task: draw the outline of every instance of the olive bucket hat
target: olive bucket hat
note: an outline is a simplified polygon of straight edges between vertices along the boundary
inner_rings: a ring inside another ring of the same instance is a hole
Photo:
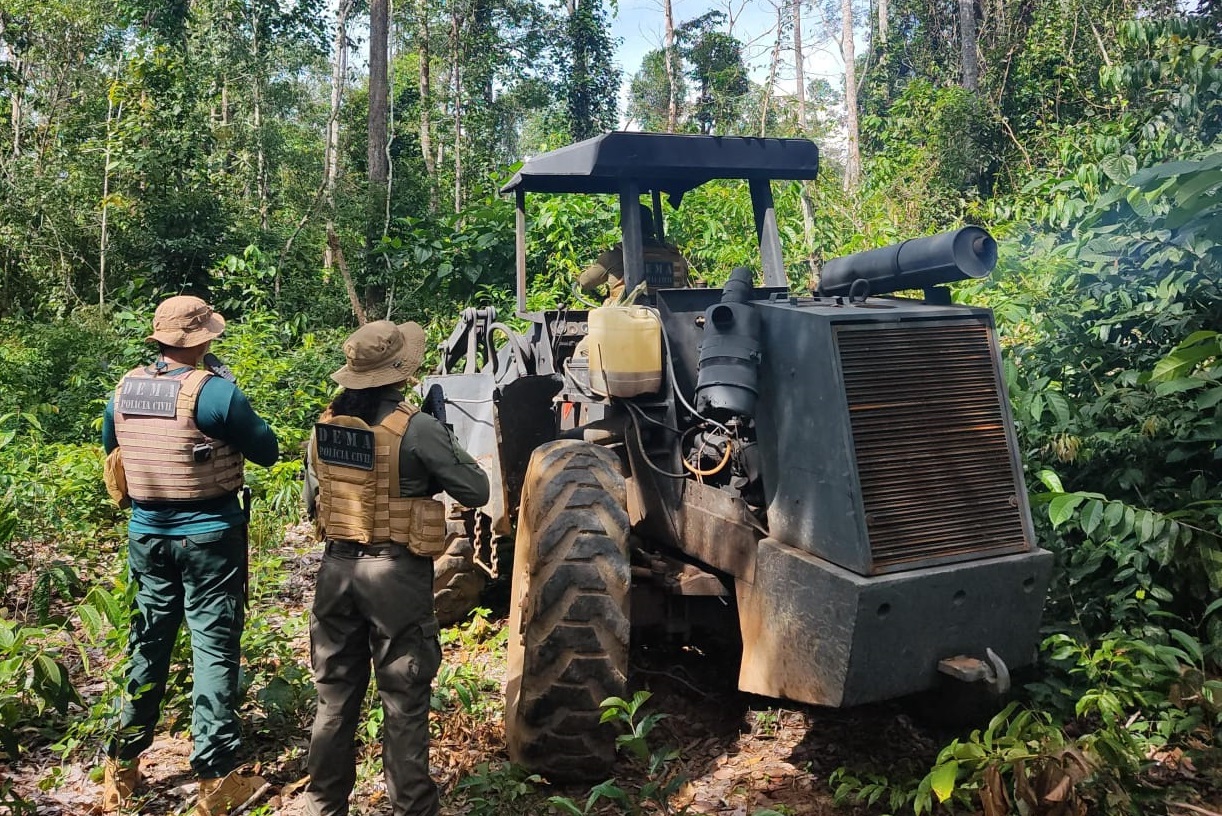
[[[424,357],[426,336],[421,326],[412,321],[397,326],[392,321],[382,320],[366,324],[351,334],[343,344],[346,364],[331,374],[331,378],[344,388],[355,389],[371,388],[403,382],[415,374]]]
[[[226,325],[224,318],[203,300],[195,296],[181,295],[168,298],[157,306],[153,320],[153,333],[145,339],[178,348],[190,348],[217,338],[223,333]]]

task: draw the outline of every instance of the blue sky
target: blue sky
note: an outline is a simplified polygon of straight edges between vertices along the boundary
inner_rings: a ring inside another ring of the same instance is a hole
[[[775,9],[770,0],[723,0],[717,3],[706,0],[672,0],[672,9],[676,26],[713,9],[721,10],[734,18],[732,33],[745,44],[745,58],[752,77],[757,83],[766,80],[774,37]],[[618,39],[617,59],[624,73],[625,85],[639,68],[643,57],[648,52],[662,45],[664,34],[664,18],[660,0],[619,0],[618,13],[611,26],[612,36]],[[834,84],[841,81],[842,67],[834,44],[817,42],[814,22],[808,21],[804,27],[807,79],[822,75]],[[793,86],[792,54],[785,53],[781,59],[790,63],[783,67],[778,82],[779,89],[792,92]]]

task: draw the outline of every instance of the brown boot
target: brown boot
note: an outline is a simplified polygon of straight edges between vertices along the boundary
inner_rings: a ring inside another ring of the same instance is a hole
[[[242,775],[236,770],[221,778],[201,778],[199,784],[199,799],[194,810],[194,816],[226,816],[232,809],[242,806],[256,796],[266,791],[270,786],[264,779],[256,775]]]
[[[127,805],[140,781],[139,759],[124,763],[109,758],[105,760],[104,769],[103,791],[101,809],[102,813],[117,813]]]

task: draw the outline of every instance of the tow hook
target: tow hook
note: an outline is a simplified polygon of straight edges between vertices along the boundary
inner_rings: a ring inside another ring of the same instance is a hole
[[[963,682],[983,682],[986,688],[992,695],[999,696],[1006,694],[1011,687],[1010,672],[1003,660],[990,648],[985,648],[988,661],[963,655],[939,660],[938,671]]]

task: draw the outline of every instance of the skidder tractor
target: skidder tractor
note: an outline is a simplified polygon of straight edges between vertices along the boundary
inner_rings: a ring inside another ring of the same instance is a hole
[[[784,269],[770,182],[815,178],[818,148],[807,140],[692,136],[615,132],[531,158],[505,187],[517,204],[517,306],[530,331],[517,334],[487,309],[469,309],[442,348],[442,367],[421,385],[427,401],[487,469],[495,485],[488,507],[453,511],[455,544],[441,588],[470,564],[495,577],[513,556],[505,723],[511,759],[554,780],[599,777],[614,760],[614,730],[600,723],[600,702],[627,692],[630,637],[639,627],[658,626],[680,640],[711,606],[734,611],[742,648],[738,685],[742,691],[820,705],[849,706],[930,690],[947,677],[1005,690],[1011,668],[1032,662],[1052,556],[1035,545],[991,311],[952,303],[943,284],[987,275],[996,263],[996,243],[975,226],[833,260],[824,266],[817,292],[793,294]],[[614,194],[620,205],[625,291],[641,293],[635,305],[568,308],[526,314],[526,201],[529,193]],[[750,186],[761,269],[734,268],[723,288],[673,289],[670,265],[646,261],[640,196],[652,196],[655,237],[663,235],[662,196],[677,208],[685,194],[712,179],[743,179]]]

